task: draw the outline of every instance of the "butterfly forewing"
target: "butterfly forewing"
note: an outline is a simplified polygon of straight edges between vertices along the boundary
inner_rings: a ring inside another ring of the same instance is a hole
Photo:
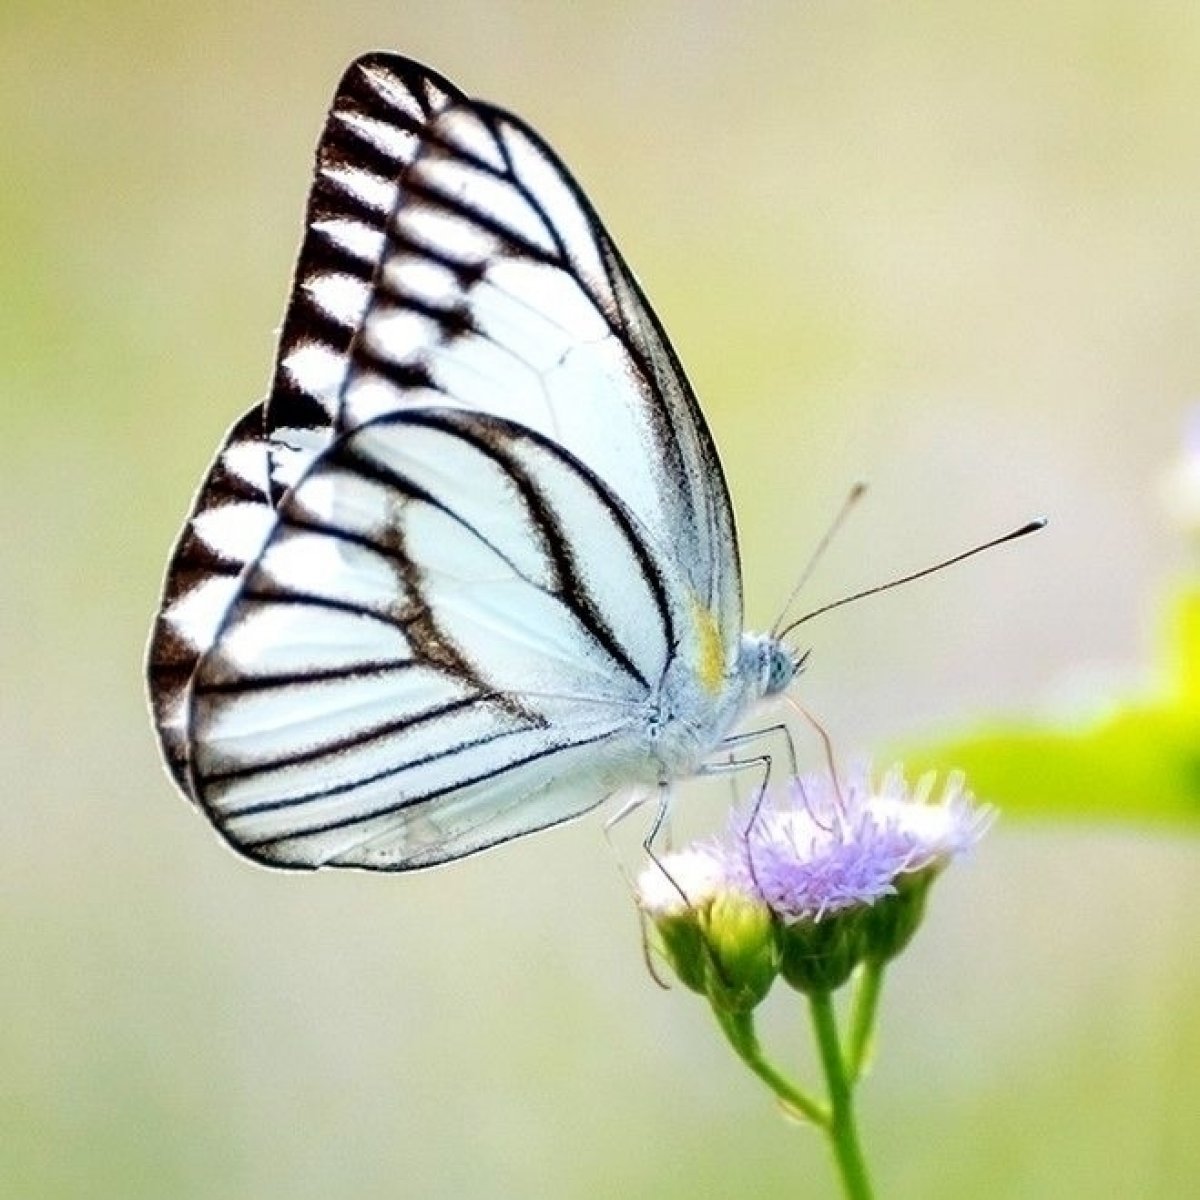
[[[731,654],[741,633],[741,592],[732,514],[719,462],[690,387],[639,288],[588,202],[554,153],[521,121],[486,104],[451,104],[428,123],[425,145],[400,178],[400,199],[387,225],[384,256],[359,333],[351,346],[338,421],[344,428],[408,406],[451,405],[519,421],[557,441],[611,485],[640,523],[643,538],[685,561],[695,597],[719,616],[723,645]]]

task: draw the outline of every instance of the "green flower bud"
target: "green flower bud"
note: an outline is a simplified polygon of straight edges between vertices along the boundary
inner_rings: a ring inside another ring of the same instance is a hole
[[[865,957],[862,924],[865,909],[858,908],[825,915],[820,919],[804,918],[780,925],[778,936],[781,954],[780,973],[793,988],[805,994],[831,991],[841,986]]]
[[[895,894],[883,897],[861,912],[861,929],[865,957],[879,963],[886,963],[896,956],[907,946],[923,919],[927,897],[933,880],[940,871],[940,864],[934,864],[920,871],[898,875],[895,880]]]
[[[657,948],[683,984],[697,993],[707,994],[708,956],[700,910],[687,909],[678,913],[652,916],[653,926],[657,936]]]
[[[767,994],[778,972],[779,954],[775,936],[775,924],[766,905],[737,890],[727,890],[719,893],[712,898],[703,917],[704,940],[707,953],[707,994],[713,1006],[731,1012],[746,1012],[754,1008]]]
[[[686,987],[706,995],[710,953],[707,948],[705,915],[712,900],[726,885],[723,859],[708,847],[696,846],[651,862],[638,877],[636,891],[639,907],[654,927],[658,949]]]
[[[725,858],[706,847],[694,847],[650,864],[642,873],[637,882],[638,904],[654,928],[656,948],[687,988],[707,996],[713,1005],[725,1012],[747,1013],[763,999],[777,975],[778,958],[772,914],[764,903],[727,878]]]

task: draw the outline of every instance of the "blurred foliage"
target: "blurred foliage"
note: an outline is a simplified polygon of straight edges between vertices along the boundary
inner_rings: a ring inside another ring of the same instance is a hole
[[[957,768],[965,772],[975,793],[998,805],[1004,814],[1026,818],[1119,821],[1163,826],[1194,832],[1200,822],[1200,590],[1189,589],[1166,605],[1157,687],[1148,696],[1110,699],[1111,711],[1081,728],[1065,729],[1052,721],[984,724],[979,732],[902,751],[900,757],[914,770]]]

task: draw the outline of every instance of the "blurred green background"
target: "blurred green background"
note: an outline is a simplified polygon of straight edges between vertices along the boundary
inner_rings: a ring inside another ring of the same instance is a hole
[[[807,592],[813,604],[918,565],[1044,511],[1054,522],[1039,538],[807,627],[815,651],[799,691],[848,757],[903,738],[938,736],[990,713],[1087,712],[1146,682],[1156,599],[1187,562],[1155,493],[1200,382],[1200,13],[1189,4],[724,4],[6,2],[0,15],[0,468],[2,716],[0,834],[0,1193],[17,1197],[724,1197],[833,1195],[824,1145],[785,1123],[725,1048],[699,1000],[648,979],[630,902],[594,817],[450,868],[410,877],[272,874],[237,859],[173,791],[159,766],[144,708],[140,662],[168,549],[222,429],[265,388],[324,107],[347,60],[370,47],[397,49],[525,116],[557,146],[594,199],[663,315],[711,418],[739,509],[751,623],[769,625],[804,557],[854,478],[874,487]],[[883,1008],[881,1058],[862,1095],[865,1140],[885,1197],[1190,1197],[1200,1188],[1200,964],[1195,951],[1196,845],[1129,827],[1035,826],[1010,820],[936,890],[927,927],[893,973]],[[800,1055],[801,1016],[780,1003],[769,1034]]]

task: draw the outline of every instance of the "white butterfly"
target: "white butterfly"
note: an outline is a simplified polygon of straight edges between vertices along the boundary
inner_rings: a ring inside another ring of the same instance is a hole
[[[273,866],[408,869],[442,862],[579,815],[621,789],[656,787],[705,771],[735,725],[760,698],[783,691],[798,669],[795,655],[774,637],[743,634],[741,582],[733,514],[718,457],[692,391],[655,315],[578,185],[539,136],[511,114],[467,98],[434,72],[397,56],[374,53],[353,62],[339,86],[320,142],[306,225],[270,396],[232,427],[203,485],[171,560],[149,654],[149,689],[162,750],[175,779],[236,849]]]

